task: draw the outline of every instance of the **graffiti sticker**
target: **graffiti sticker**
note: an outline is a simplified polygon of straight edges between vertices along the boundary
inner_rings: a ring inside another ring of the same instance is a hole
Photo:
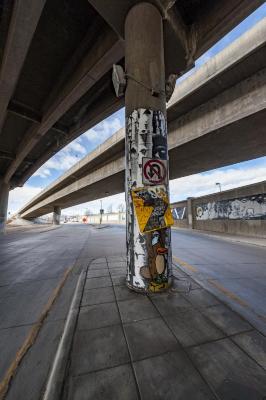
[[[167,160],[154,159],[146,158],[148,157],[143,157],[142,161],[143,165],[143,184],[152,184],[156,185],[165,183],[167,178]]]
[[[142,233],[152,232],[153,231],[162,229],[170,226],[174,223],[170,207],[169,206],[169,201],[167,192],[165,186],[161,185],[163,186],[158,186],[142,188],[139,188],[132,190],[132,198],[138,222],[140,231]]]

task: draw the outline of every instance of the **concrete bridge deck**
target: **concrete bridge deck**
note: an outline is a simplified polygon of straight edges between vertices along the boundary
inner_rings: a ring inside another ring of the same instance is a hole
[[[139,0],[108,1],[80,0],[59,1],[49,0],[29,0],[17,1],[3,0],[0,6],[0,28],[1,32],[0,51],[0,93],[0,164],[1,178],[13,188],[21,185],[46,161],[55,153],[78,136],[123,106],[124,100],[116,97],[111,81],[112,64],[117,63],[124,64],[125,48],[123,27],[125,18],[130,8],[139,2]],[[223,3],[200,0],[181,0],[177,2],[170,0],[150,0],[164,15],[166,78],[172,73],[179,74],[191,67],[197,58],[263,3],[263,0],[223,0]]]
[[[177,85],[167,110],[168,116],[169,172],[171,180],[177,178],[238,162],[266,155],[265,126],[266,100],[265,96],[266,78],[266,17],[261,22],[221,52],[211,59],[192,75],[184,81]],[[33,218],[53,211],[55,205],[64,208],[124,191],[125,155],[125,136],[123,128],[114,135],[92,152],[85,157],[28,203],[19,212],[23,218]]]
[[[7,369],[12,366],[15,373],[6,396],[7,400],[20,400],[23,387],[23,398],[34,400],[42,397],[55,354],[64,326],[76,284],[81,271],[86,271],[77,327],[69,359],[70,363],[60,398],[72,400],[178,399],[263,400],[266,392],[266,333],[265,298],[266,248],[230,242],[190,232],[176,231],[172,233],[174,261],[174,288],[167,294],[153,295],[148,297],[131,292],[124,286],[125,266],[125,230],[123,226],[115,226],[99,229],[86,225],[66,224],[57,229],[41,233],[31,232],[10,233],[0,239],[0,310],[1,314],[0,329],[0,389]],[[41,321],[41,328],[17,366],[14,361],[30,336],[33,328]],[[61,292],[55,292],[61,283]],[[50,301],[56,293],[54,304]]]

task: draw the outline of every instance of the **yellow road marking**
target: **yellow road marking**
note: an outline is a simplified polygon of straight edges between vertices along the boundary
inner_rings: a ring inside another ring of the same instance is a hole
[[[208,282],[213,286],[219,290],[228,297],[232,300],[233,300],[242,306],[248,308],[250,308],[248,304],[239,297],[229,290],[225,288],[225,287],[218,283],[213,280],[209,279],[208,278]]]
[[[3,379],[0,383],[0,400],[4,400],[8,390],[9,385],[17,370],[20,363],[25,355],[29,349],[34,343],[42,326],[43,322],[51,308],[54,302],[58,296],[69,274],[73,268],[73,266],[67,269],[58,285],[54,290],[51,296],[46,304],[37,321],[32,327],[30,331],[22,345],[16,354],[8,369],[7,370]]]
[[[236,302],[242,306],[249,309],[250,310],[255,314],[258,315],[256,316],[265,322],[266,322],[266,317],[265,315],[257,314],[250,305],[229,290],[225,288],[225,287],[218,283],[213,280],[209,279],[208,282],[219,290],[223,293],[228,297]]]
[[[175,261],[180,265],[185,268],[193,272],[198,272],[198,270],[193,266],[189,264],[184,261],[181,260],[174,256],[173,257],[174,261]]]
[[[227,289],[222,285],[218,283],[211,279],[208,279],[208,282],[213,286],[220,291],[225,295],[232,300],[236,302],[240,305],[253,311],[261,320],[266,321],[266,316],[258,314],[243,300],[238,296],[229,290]],[[198,269],[184,261],[179,259],[175,256],[173,256],[174,261],[178,263],[181,266],[193,272],[198,272]]]

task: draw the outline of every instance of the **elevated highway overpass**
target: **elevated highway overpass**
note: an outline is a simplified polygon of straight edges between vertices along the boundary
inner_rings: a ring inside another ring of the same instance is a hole
[[[83,0],[17,0],[13,1],[3,0],[0,7],[0,30],[1,34],[0,47],[0,179],[12,188],[23,185],[28,178],[46,161],[54,154],[79,135],[123,106],[125,100],[116,98],[111,81],[111,70],[114,63],[124,64],[124,32],[123,25],[126,13],[138,0],[107,1]],[[262,4],[263,0],[224,0],[223,3],[203,0],[182,0],[177,2],[170,0],[151,0],[164,16],[166,78],[171,74],[180,74],[192,66],[195,60],[224,35]]]
[[[167,110],[168,118],[169,167],[170,179],[176,178],[246,160],[266,155],[265,119],[266,115],[266,18],[248,32],[210,60],[202,67],[182,82],[177,85]],[[122,129],[89,154],[22,208],[19,212],[23,218],[33,218],[53,211],[55,206],[63,208],[115,194],[124,191],[125,159],[124,129]]]
[[[112,67],[115,63],[125,67],[125,55],[134,54],[132,59],[134,65],[135,49],[141,48],[134,43],[131,51],[127,53],[126,37],[124,29],[126,18],[133,10],[144,4],[142,0],[120,0],[114,1],[96,0],[2,0],[0,7],[0,206],[0,232],[4,232],[9,190],[24,184],[40,166],[68,143],[124,105],[124,98],[117,98],[112,83]],[[258,7],[263,4],[263,0],[226,0],[222,2],[207,0],[149,0],[146,4],[160,14],[159,25],[153,18],[155,33],[160,29],[160,40],[154,44],[156,50],[159,44],[163,62],[159,78],[154,79],[162,85],[160,97],[165,96],[165,83],[192,67],[196,59]],[[145,24],[146,32],[151,32],[153,24]],[[150,96],[148,107],[158,100]],[[148,80],[152,77],[148,74]]]

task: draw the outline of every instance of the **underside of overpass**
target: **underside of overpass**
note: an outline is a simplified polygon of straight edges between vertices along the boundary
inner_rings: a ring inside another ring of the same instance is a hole
[[[0,26],[1,36],[0,45],[1,73],[0,90],[1,94],[0,107],[0,177],[13,188],[22,185],[47,160],[68,143],[92,126],[123,106],[123,99],[116,98],[111,81],[111,70],[113,63],[124,64],[124,33],[121,27],[122,17],[138,0],[125,0],[117,2],[116,7],[111,7],[111,2],[80,0],[34,0],[18,0],[14,1],[3,0],[0,7]],[[261,4],[262,0],[237,0],[213,1],[190,0],[174,2],[166,0],[152,0],[164,15],[166,76],[173,73],[178,75],[193,65],[193,61]]]
[[[266,138],[265,134],[266,100],[266,56],[266,21],[263,20],[234,43],[210,60],[206,64],[177,86],[171,100],[168,105],[168,121],[169,165],[170,179],[177,178],[250,159],[266,155]],[[125,151],[125,134],[123,128],[74,166],[21,209],[19,213],[25,218],[33,218],[53,211],[55,205],[64,208],[111,195],[124,191],[125,167],[124,155]]]
[[[3,232],[5,224],[9,190],[24,184],[40,166],[67,144],[84,132],[123,106],[125,99],[116,97],[112,82],[112,68],[115,63],[125,68],[125,24],[127,16],[143,2],[139,0],[119,0],[114,3],[98,0],[3,0],[0,5],[0,166],[0,231]],[[153,88],[160,81],[161,88],[157,99],[151,95],[145,107],[150,107],[164,97],[162,104],[165,113],[165,96],[168,89],[173,87],[175,79],[194,65],[194,61],[253,11],[262,4],[264,0],[226,0],[222,2],[209,0],[182,0],[177,2],[170,0],[150,0],[148,4],[160,13],[160,21],[154,33],[158,33],[158,26],[161,25],[161,56],[163,61],[161,72],[154,81],[156,74],[154,68],[146,70],[149,87]],[[158,43],[153,50],[158,50]],[[126,84],[130,87],[130,81]]]

